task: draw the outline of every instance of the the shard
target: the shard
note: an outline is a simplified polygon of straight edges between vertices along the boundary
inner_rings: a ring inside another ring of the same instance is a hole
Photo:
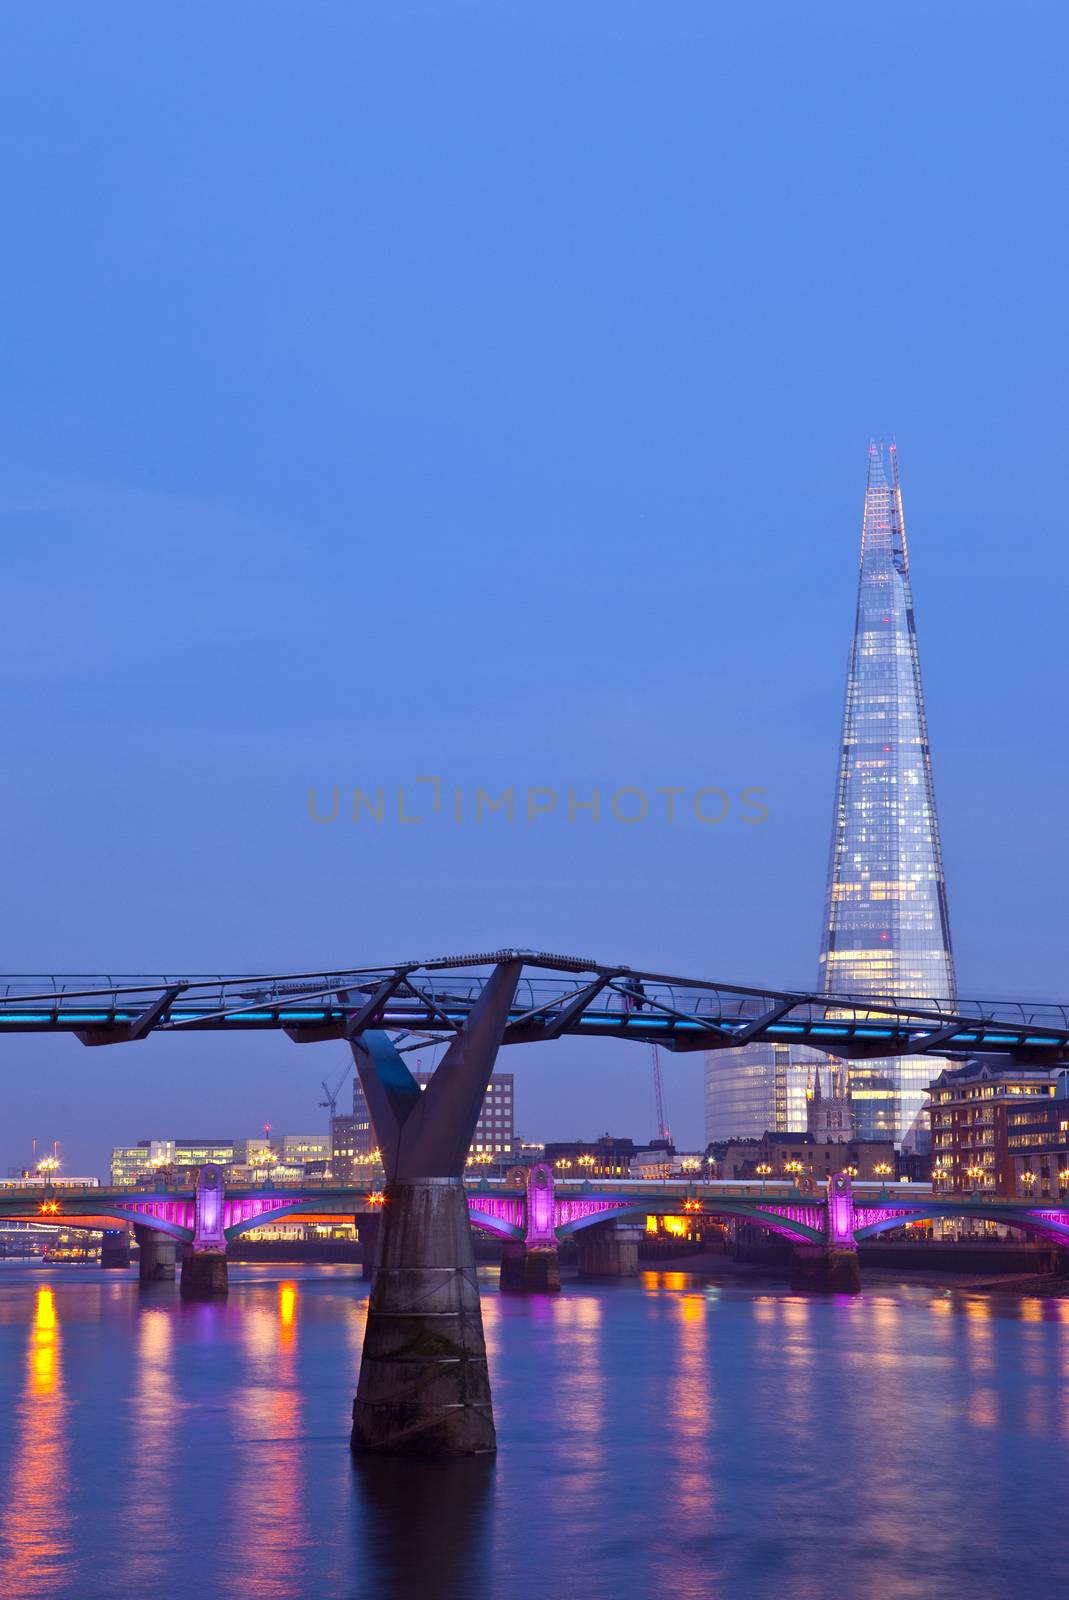
[[[882,448],[871,444],[863,521],[856,621],[849,662],[820,959],[819,988],[826,994],[900,1000],[948,1000],[955,996],[955,980],[944,873],[910,579],[907,545],[895,446],[889,449],[890,482]],[[936,1064],[919,1056],[850,1064],[851,1101],[860,1137],[893,1136],[897,1142],[912,1142],[920,1130],[918,1120]]]
[[[850,653],[817,987],[824,994],[899,1000],[946,1000],[954,997],[955,977],[896,452],[871,445],[864,508],[856,621]],[[708,1053],[705,1072],[706,1136],[708,1142],[804,1128],[806,1086],[817,1057],[810,1049],[768,1043]],[[850,1104],[857,1136],[923,1144],[922,1110],[928,1085],[941,1065],[929,1057],[900,1057],[849,1063]]]

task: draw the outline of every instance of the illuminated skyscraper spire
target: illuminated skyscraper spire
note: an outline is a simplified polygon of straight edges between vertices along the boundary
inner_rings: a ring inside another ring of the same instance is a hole
[[[945,883],[920,670],[896,450],[890,446],[891,484],[887,482],[882,448],[871,444],[865,499],[856,621],[849,663],[818,983],[823,993],[920,1000],[954,998],[955,980]],[[917,1118],[933,1063],[905,1057],[851,1066],[851,1097],[860,1135],[905,1137]]]

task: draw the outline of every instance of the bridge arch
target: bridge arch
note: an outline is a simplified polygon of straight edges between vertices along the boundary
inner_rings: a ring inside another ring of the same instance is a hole
[[[336,1216],[339,1220],[376,1214],[380,1208],[369,1203],[368,1196],[353,1194],[352,1202],[346,1201],[344,1209],[326,1208],[322,1199],[315,1196],[307,1196],[271,1206],[259,1213],[239,1218],[228,1225],[224,1231],[229,1242],[259,1227],[298,1217]],[[524,1229],[506,1219],[480,1207],[474,1196],[469,1196],[469,1212],[472,1224],[500,1238],[519,1239],[524,1238]],[[272,1194],[271,1199],[283,1198]]]
[[[469,1215],[471,1224],[484,1232],[502,1239],[513,1240],[523,1240],[525,1236],[525,1229],[502,1218],[480,1210],[469,1203]]]
[[[117,1219],[134,1225],[147,1227],[171,1238],[180,1243],[191,1243],[194,1236],[194,1229],[151,1214],[142,1213],[117,1206],[111,1211],[100,1213],[114,1216]]]
[[[368,1203],[367,1195],[354,1193],[351,1203],[346,1201],[344,1209],[325,1208],[323,1200],[317,1197],[294,1198],[251,1215],[240,1217],[227,1225],[224,1230],[226,1239],[231,1241],[254,1229],[296,1217],[329,1217],[340,1222],[371,1214],[379,1209]],[[271,1194],[272,1201],[282,1197]]]
[[[1001,1225],[1069,1246],[1069,1223],[1059,1221],[1051,1216],[1025,1211],[993,1216],[990,1209],[981,1204],[952,1206],[934,1204],[930,1206],[917,1206],[893,1215],[886,1215],[855,1230],[855,1239],[859,1244],[886,1232],[901,1228],[910,1222],[958,1219],[978,1219],[996,1222]]]
[[[43,1215],[36,1210],[24,1214],[4,1211],[4,1220],[27,1222],[45,1226],[88,1231],[99,1231],[110,1223],[147,1226],[182,1243],[192,1243],[193,1230],[171,1220],[137,1210],[120,1202],[99,1205],[91,1212],[72,1212],[62,1209],[55,1214]]]

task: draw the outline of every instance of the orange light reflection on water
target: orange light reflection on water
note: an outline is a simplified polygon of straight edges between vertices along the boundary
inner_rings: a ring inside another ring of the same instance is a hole
[[[713,1410],[713,1377],[708,1358],[708,1307],[704,1293],[688,1292],[674,1301],[678,1332],[676,1374],[671,1393],[671,1445],[675,1468],[673,1504],[680,1520],[676,1530],[687,1539],[699,1539],[709,1525],[713,1514],[711,1487],[714,1477],[709,1460]]]
[[[280,1341],[284,1349],[292,1348],[296,1337],[296,1318],[298,1293],[296,1284],[292,1282],[284,1282],[279,1285],[279,1311]]]
[[[41,1284],[36,1293],[33,1318],[28,1330],[24,1387],[16,1415],[16,1439],[0,1515],[0,1595],[46,1594],[58,1586],[71,1552],[69,1526],[61,1511],[69,1490],[68,1406],[62,1381],[61,1336],[53,1289]]]

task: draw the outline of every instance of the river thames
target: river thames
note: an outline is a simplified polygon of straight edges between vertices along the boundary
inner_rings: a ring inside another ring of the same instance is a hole
[[[1055,1592],[1069,1556],[1069,1530],[1061,1509],[1069,1466],[1069,1300],[991,1296],[912,1285],[869,1286],[859,1298],[801,1298],[776,1285],[725,1286],[665,1270],[601,1288],[568,1283],[559,1298],[500,1297],[494,1271],[484,1273],[484,1312],[499,1435],[498,1459],[443,1464],[351,1459],[347,1442],[368,1290],[352,1268],[234,1267],[227,1302],[184,1305],[171,1284],[140,1291],[134,1275],[8,1263],[0,1268],[0,1594],[7,1600],[181,1600],[363,1600],[363,1596],[648,1595],[904,1600]]]

